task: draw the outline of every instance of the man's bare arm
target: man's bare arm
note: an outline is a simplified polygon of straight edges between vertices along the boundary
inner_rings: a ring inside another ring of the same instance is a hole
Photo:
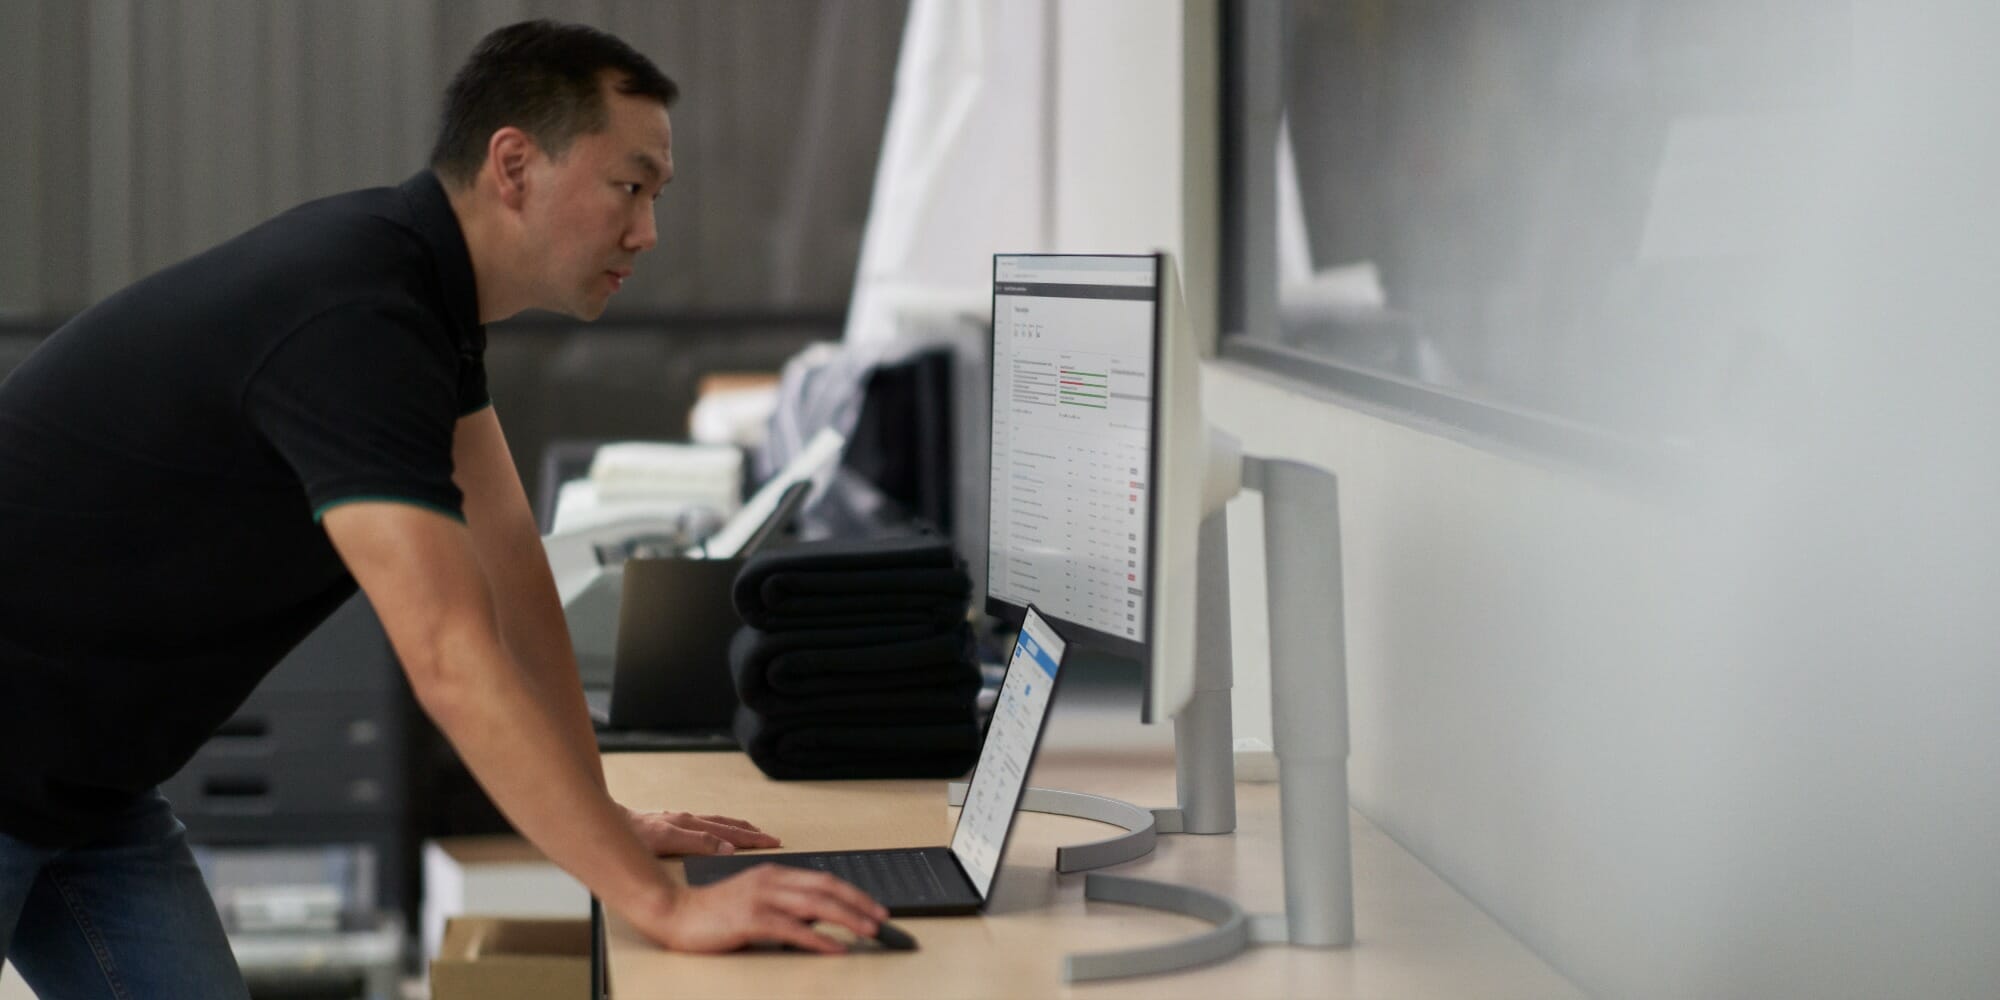
[[[602,788],[605,782],[581,689],[572,643],[562,616],[559,596],[533,516],[494,407],[488,407],[460,419],[454,437],[454,479],[464,496],[464,510],[476,556],[490,586],[503,640],[559,723],[565,739],[580,755],[589,756],[595,781]]]
[[[597,761],[596,743],[582,696],[573,648],[542,542],[495,409],[490,407],[460,419],[454,438],[455,481],[460,488],[474,549],[491,588],[503,639],[559,722],[567,740],[580,752]],[[738,848],[780,847],[779,839],[744,820],[718,815],[693,815],[682,812],[633,813],[632,821],[648,849],[658,854],[726,853]],[[601,764],[595,768],[599,785],[603,784]]]
[[[423,708],[436,721],[488,793],[519,831],[615,909],[639,911],[670,906],[673,891],[630,829],[624,813],[607,797],[596,751],[580,746],[568,721],[543,701],[546,696],[502,640],[494,603],[468,530],[440,513],[397,503],[355,502],[330,509],[322,520],[328,535],[377,612]]]
[[[866,894],[828,875],[768,865],[699,889],[678,889],[668,881],[630,826],[626,813],[605,794],[594,748],[580,748],[502,639],[492,596],[467,527],[433,511],[392,502],[355,502],[332,508],[322,520],[328,535],[380,617],[420,702],[515,828],[610,907],[660,944],[694,950],[727,950],[755,940],[782,941],[815,951],[841,951],[839,944],[809,928],[814,920],[832,921],[866,938],[885,914]]]

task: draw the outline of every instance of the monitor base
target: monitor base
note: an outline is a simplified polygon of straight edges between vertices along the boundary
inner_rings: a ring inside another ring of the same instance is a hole
[[[1135,878],[1094,873],[1086,877],[1085,898],[1092,901],[1128,904],[1186,915],[1215,925],[1211,930],[1166,943],[1141,948],[1068,954],[1063,959],[1064,982],[1075,983],[1179,971],[1231,958],[1255,943],[1251,918],[1229,897],[1186,886]]]
[[[1229,897],[1182,885],[1107,874],[1088,874],[1084,893],[1087,900],[1139,906],[1189,916],[1215,925],[1212,930],[1163,944],[1134,949],[1069,954],[1064,957],[1063,974],[1066,982],[1075,983],[1175,972],[1227,960],[1255,946],[1297,944],[1291,938],[1289,922],[1284,914],[1248,914]]]
[[[1085,793],[1030,786],[1024,791],[1020,810],[1085,819],[1123,828],[1126,833],[1103,840],[1058,848],[1056,870],[1066,874],[1106,867],[1143,857],[1153,851],[1158,833],[1180,831],[1179,810],[1149,810],[1117,799]],[[966,782],[950,782],[947,786],[947,805],[962,806],[968,787]]]

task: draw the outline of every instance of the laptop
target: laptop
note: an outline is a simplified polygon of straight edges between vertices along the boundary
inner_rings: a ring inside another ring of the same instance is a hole
[[[611,688],[605,714],[608,728],[627,730],[722,730],[728,728],[738,702],[729,670],[728,649],[733,635],[742,623],[732,604],[732,590],[742,559],[688,559],[670,557],[631,559],[624,563]]]
[[[775,863],[830,872],[860,887],[895,916],[962,915],[980,912],[986,906],[1025,787],[1025,780],[1042,734],[1067,644],[1030,604],[1009,662],[950,846],[825,852],[751,853],[722,856],[692,856],[684,859],[688,883],[704,886],[761,863]]]
[[[730,673],[728,651],[732,639],[742,622],[731,601],[734,581],[749,556],[770,542],[794,515],[805,498],[809,483],[791,483],[769,516],[763,518],[738,558],[635,558],[624,561],[611,688],[585,691],[602,750],[734,749],[737,745],[730,728],[739,702]]]

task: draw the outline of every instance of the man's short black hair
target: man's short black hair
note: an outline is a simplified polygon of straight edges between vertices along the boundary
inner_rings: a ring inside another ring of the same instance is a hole
[[[602,91],[607,79],[619,93],[652,98],[669,107],[678,98],[678,87],[639,52],[617,37],[591,27],[536,19],[499,28],[483,38],[446,89],[442,125],[429,165],[452,188],[468,183],[483,165],[492,133],[511,124],[525,132],[551,156],[561,156],[576,137],[605,129],[610,119]]]

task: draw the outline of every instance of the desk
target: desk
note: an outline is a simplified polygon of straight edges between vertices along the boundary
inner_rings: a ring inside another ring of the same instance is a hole
[[[1082,874],[1059,876],[1053,870],[1056,847],[1111,836],[1117,830],[1089,821],[1024,812],[1017,824],[988,911],[981,917],[898,918],[922,945],[915,953],[858,953],[834,957],[768,951],[715,956],[668,953],[650,944],[616,916],[606,915],[604,946],[613,997],[1033,997],[1037,996],[1233,998],[1565,998],[1583,994],[1363,818],[1353,817],[1354,873],[1358,943],[1351,951],[1261,947],[1222,963],[1174,975],[1066,986],[1060,979],[1061,954],[1172,941],[1207,928],[1191,918],[1117,904],[1085,903]],[[782,837],[787,851],[947,844],[956,810],[946,807],[942,781],[772,782],[736,752],[608,755],[604,765],[613,797],[633,808],[665,808],[741,816]],[[1283,909],[1276,785],[1240,784],[1238,833],[1224,836],[1162,836],[1153,855],[1109,870],[1227,892],[1254,913]],[[1170,749],[1061,743],[1053,720],[1031,780],[1034,784],[1111,795],[1144,805],[1167,804],[1175,792]],[[662,861],[676,878],[681,864]]]

